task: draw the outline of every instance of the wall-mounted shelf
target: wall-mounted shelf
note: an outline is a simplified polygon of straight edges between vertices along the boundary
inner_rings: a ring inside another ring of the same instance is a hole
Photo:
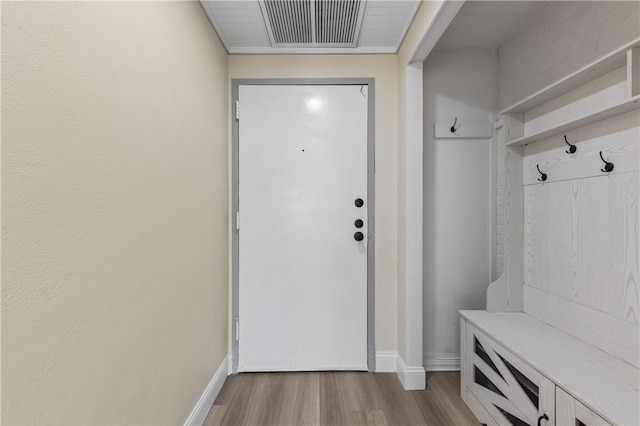
[[[619,104],[590,114],[575,120],[571,120],[540,132],[515,139],[506,143],[507,146],[515,146],[528,144],[545,138],[551,136],[569,131],[598,121],[640,108],[640,96],[634,96],[633,98]]]
[[[640,39],[636,39],[562,79],[531,95],[515,103],[501,112],[521,124],[521,132],[510,134],[511,138],[505,141],[506,146],[525,145],[602,120],[640,108]]]
[[[500,112],[500,114],[513,113],[522,113],[528,111],[553,99],[561,95],[571,91],[587,83],[626,65],[629,50],[640,47],[640,38],[632,42],[625,45],[588,65],[558,81],[519,101]]]

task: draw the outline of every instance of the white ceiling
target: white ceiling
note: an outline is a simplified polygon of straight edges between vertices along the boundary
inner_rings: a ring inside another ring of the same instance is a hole
[[[512,34],[517,31],[520,25],[528,15],[533,14],[540,8],[545,7],[549,2],[537,1],[483,1],[478,0],[465,2],[461,9],[434,48],[437,50],[468,49],[484,49],[497,48]]]
[[[269,26],[267,8],[264,0],[199,0],[228,52],[232,54],[237,53],[272,54],[287,53],[315,53],[319,54],[334,53],[396,53],[411,23],[420,4],[420,0],[347,0],[357,7],[360,3],[363,7],[357,17],[357,25],[355,33],[355,43],[345,43],[341,45],[310,43],[293,45],[279,44],[274,36],[275,31]],[[316,2],[324,4],[327,12],[338,3],[343,4],[345,0],[338,2],[330,0],[279,0],[276,4],[276,8],[283,7],[299,11],[294,15],[297,19],[305,13],[299,13],[305,2],[313,10]],[[295,21],[291,27],[294,33],[305,25]],[[316,23],[312,28],[318,28]]]

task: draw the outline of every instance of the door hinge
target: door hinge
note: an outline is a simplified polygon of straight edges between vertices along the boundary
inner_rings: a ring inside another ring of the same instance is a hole
[[[239,210],[237,213],[236,211],[235,223],[235,227],[236,231],[239,231],[240,227],[240,215]]]
[[[238,120],[239,120],[240,113],[240,109],[239,100],[236,100],[235,103],[235,119]]]
[[[238,341],[239,341],[239,317],[236,317],[236,323],[235,336],[235,340]]]

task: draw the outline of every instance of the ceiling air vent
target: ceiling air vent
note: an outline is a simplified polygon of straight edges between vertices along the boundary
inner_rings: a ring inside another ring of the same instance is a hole
[[[260,2],[272,47],[356,47],[364,10],[365,0],[261,0]]]

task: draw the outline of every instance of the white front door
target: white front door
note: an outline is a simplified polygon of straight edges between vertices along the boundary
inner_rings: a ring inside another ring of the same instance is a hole
[[[239,285],[238,371],[367,370],[367,161],[368,85],[239,85],[239,238]],[[358,242],[358,231],[364,238]]]

